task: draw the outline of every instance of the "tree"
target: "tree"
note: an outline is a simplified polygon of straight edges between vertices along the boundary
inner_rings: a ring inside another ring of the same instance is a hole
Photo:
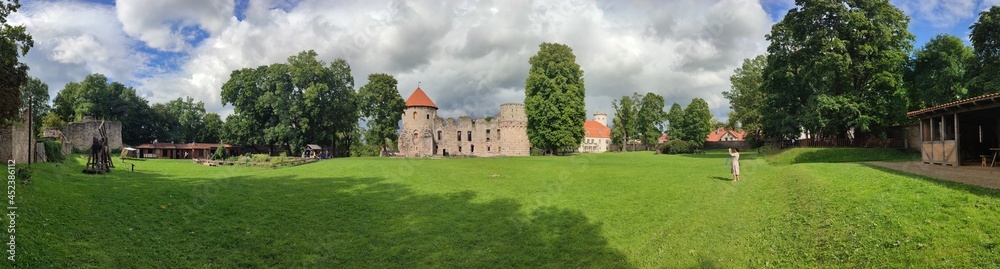
[[[712,130],[712,120],[713,118],[706,101],[700,98],[694,98],[690,104],[684,109],[684,117],[682,120],[684,128],[682,135],[678,137],[678,139],[690,141],[700,145],[704,142],[707,136]]]
[[[612,120],[613,126],[611,133],[612,142],[621,144],[621,151],[627,151],[627,143],[630,139],[634,139],[640,135],[637,126],[637,115],[639,112],[641,96],[634,92],[632,97],[623,95],[621,99],[614,100],[612,104],[615,111],[615,116]]]
[[[32,126],[35,128],[34,132],[38,133],[42,128],[41,124],[45,115],[49,113],[50,107],[48,103],[49,100],[48,85],[37,78],[31,77],[26,83],[22,85],[20,90],[21,94],[21,111],[26,111],[31,109]]]
[[[161,124],[150,107],[147,100],[139,96],[134,89],[118,82],[109,82],[106,76],[99,74],[90,74],[82,82],[70,82],[58,93],[53,101],[54,107],[52,111],[65,122],[71,122],[86,116],[93,116],[98,119],[118,121],[122,123],[122,143],[133,145],[150,142],[155,139],[163,139],[159,134],[170,127],[164,127],[159,129],[155,128]]]
[[[64,121],[57,115],[51,111],[43,117],[42,124],[42,128],[60,128],[62,127],[67,123]]]
[[[58,92],[53,102],[53,110],[63,121],[70,122],[76,120],[76,114],[74,109],[78,101],[79,103],[77,94],[80,84],[76,82],[70,82],[62,90]]]
[[[665,102],[663,97],[652,93],[648,93],[642,97],[638,105],[638,112],[636,116],[636,129],[638,133],[638,138],[646,145],[656,145],[663,130],[657,127],[662,124],[662,122],[666,120],[667,114],[664,110]]]
[[[551,153],[558,153],[558,149],[562,149],[577,146],[584,137],[583,125],[586,119],[585,100],[584,73],[576,62],[576,58],[569,46],[555,43],[541,43],[537,54],[531,57],[529,61],[531,66],[525,84],[525,111],[527,118],[527,134],[530,142],[533,146],[542,148]]]
[[[222,142],[220,139],[223,129],[225,123],[222,120],[220,115],[215,113],[209,112],[210,113],[205,113],[202,121],[204,126],[198,131],[198,137],[197,141],[204,142]]]
[[[165,105],[165,116],[174,120],[168,121],[173,125],[169,128],[176,131],[171,140],[179,143],[202,142],[205,141],[198,141],[199,134],[205,126],[204,119],[206,112],[202,101],[195,102],[192,97],[173,99]]]
[[[358,92],[359,98],[361,116],[367,118],[367,123],[368,129],[365,133],[365,138],[367,145],[372,146],[387,147],[386,140],[397,141],[398,137],[399,125],[405,106],[405,102],[401,96],[397,88],[397,81],[392,75],[377,73],[369,75],[367,84],[361,87]]]
[[[915,56],[910,62],[904,72],[904,80],[909,98],[909,109],[914,110],[946,103],[966,98],[968,94],[967,86],[965,80],[967,65],[973,60],[973,53],[971,48],[965,45],[961,39],[955,36],[942,34],[933,38],[922,48],[916,51]]]
[[[8,121],[16,120],[21,99],[20,94],[20,87],[29,80],[27,73],[29,66],[19,61],[19,57],[26,55],[33,44],[33,39],[27,31],[25,26],[21,25],[14,26],[7,24],[7,16],[21,8],[18,0],[0,1],[0,96],[4,96],[0,100],[0,125]]]
[[[765,97],[761,89],[763,82],[763,71],[767,62],[767,55],[759,55],[751,59],[745,59],[741,67],[736,69],[730,78],[731,86],[731,90],[723,93],[724,97],[729,100],[732,111],[729,116],[729,119],[726,125],[729,128],[734,129],[738,126],[747,132],[749,136],[754,137],[759,134],[762,127],[763,115],[761,110],[764,104]]]
[[[912,46],[913,37],[907,30],[909,19],[905,14],[885,0],[796,0],[797,6],[789,11],[782,21],[774,25],[767,38],[770,42],[761,90],[765,96],[762,119],[764,135],[774,138],[796,138],[803,129],[828,137],[845,137],[852,127],[856,132],[884,136],[887,128],[905,121],[905,92],[902,86],[902,71]]]
[[[975,57],[967,74],[968,75],[969,89],[968,96],[977,96],[992,93],[1000,92],[1000,71],[1000,6],[993,6],[988,10],[981,12],[979,18],[970,28],[971,29],[970,40],[972,44]]]
[[[667,132],[672,138],[677,138],[683,136],[684,128],[684,111],[682,107],[677,103],[673,103],[666,117],[668,122],[669,122]]]
[[[316,53],[311,50],[289,58],[289,63],[293,82],[296,88],[304,89],[303,100],[305,120],[303,126],[305,140],[313,143],[330,146],[335,156],[349,156],[351,142],[348,137],[355,127],[359,117],[353,78],[350,65],[344,60],[338,58],[326,68],[323,62],[316,59]]]

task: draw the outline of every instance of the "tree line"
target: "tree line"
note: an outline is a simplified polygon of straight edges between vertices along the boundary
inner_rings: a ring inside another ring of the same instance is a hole
[[[979,19],[970,27],[972,47],[966,46],[959,37],[944,34],[936,36],[915,52],[912,45],[914,38],[907,30],[909,17],[885,0],[848,1],[838,0],[797,0],[797,6],[789,11],[782,21],[774,25],[767,38],[771,43],[766,54],[745,60],[730,79],[733,88],[724,94],[733,109],[731,119],[739,122],[752,140],[797,138],[803,133],[815,138],[878,137],[886,137],[889,128],[907,123],[906,112],[962,99],[1000,91],[1000,7],[995,6],[981,13]]]

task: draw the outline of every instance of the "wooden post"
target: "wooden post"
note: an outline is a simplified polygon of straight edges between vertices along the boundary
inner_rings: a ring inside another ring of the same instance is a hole
[[[953,117],[954,117],[954,128],[955,148],[954,152],[955,158],[955,166],[961,166],[960,141],[959,120],[958,113],[956,112]]]

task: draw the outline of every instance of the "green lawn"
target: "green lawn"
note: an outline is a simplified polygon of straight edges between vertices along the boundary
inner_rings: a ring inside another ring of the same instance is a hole
[[[1000,267],[1000,191],[955,184],[874,168],[841,156],[880,156],[895,160],[914,158],[912,154],[873,150],[795,150],[765,159],[748,150],[743,157],[741,182],[733,182],[722,150],[700,155],[654,155],[650,152],[591,154],[563,157],[429,159],[345,158],[286,168],[204,167],[186,161],[164,160],[135,161],[136,173],[119,169],[108,175],[94,176],[80,173],[83,160],[75,157],[59,167],[49,164],[38,165],[32,184],[18,186],[17,266],[24,268],[118,268],[122,267],[293,268],[514,268],[836,267]]]

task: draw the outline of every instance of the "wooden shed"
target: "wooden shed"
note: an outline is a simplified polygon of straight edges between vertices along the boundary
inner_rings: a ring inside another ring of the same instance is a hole
[[[990,158],[996,156],[1000,143],[1000,93],[994,93],[948,103],[911,112],[906,115],[911,119],[919,119],[920,137],[920,148],[923,162],[943,165],[960,166],[963,161],[979,164],[984,155]]]

